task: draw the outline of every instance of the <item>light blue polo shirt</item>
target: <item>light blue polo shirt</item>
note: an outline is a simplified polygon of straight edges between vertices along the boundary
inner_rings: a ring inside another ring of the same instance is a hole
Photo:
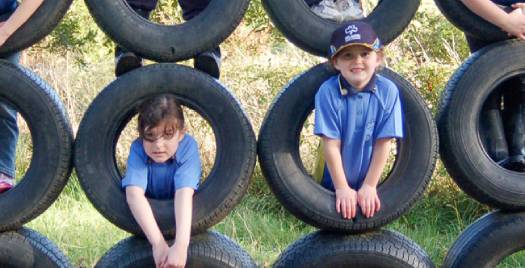
[[[341,140],[341,150],[344,173],[350,186],[356,190],[360,188],[366,176],[371,161],[374,143],[377,139],[386,138],[403,138],[403,118],[398,88],[392,81],[380,75],[374,75],[369,83],[363,90],[359,91],[351,87],[349,83],[339,75],[335,75],[323,83],[315,97],[315,119],[314,134],[333,139]],[[335,190],[326,164],[321,185],[333,191]]]
[[[127,163],[127,168],[126,173],[122,181],[122,187],[124,188],[131,185],[140,187],[145,190],[146,196],[150,198],[161,199],[168,199],[173,198],[176,190],[186,187],[192,188],[196,190],[198,188],[201,172],[201,163],[197,143],[190,135],[185,134],[178,146],[175,157],[163,163],[156,163],[147,156],[143,146],[142,139],[137,139],[132,143]]]

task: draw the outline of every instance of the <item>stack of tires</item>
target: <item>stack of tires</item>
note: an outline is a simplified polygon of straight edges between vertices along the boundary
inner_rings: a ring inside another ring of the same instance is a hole
[[[499,210],[486,214],[468,227],[458,238],[447,254],[443,267],[494,267],[506,257],[524,248],[525,240],[525,173],[506,168],[505,161],[491,145],[497,142],[493,130],[502,126],[495,123],[510,119],[504,116],[512,98],[508,97],[521,86],[512,82],[525,74],[525,43],[515,40],[509,40],[506,33],[473,13],[458,0],[435,0],[442,13],[457,27],[468,35],[492,44],[472,54],[455,72],[450,79],[442,96],[441,105],[437,120],[441,144],[440,153],[446,169],[462,190],[478,201]],[[498,100],[491,113],[491,101],[495,96]],[[506,144],[505,137],[501,138]]]
[[[426,253],[416,244],[397,232],[379,229],[407,212],[422,195],[430,180],[437,156],[437,131],[430,113],[423,99],[409,82],[388,68],[382,69],[381,74],[394,82],[399,89],[404,111],[404,138],[397,141],[397,156],[390,173],[378,187],[378,192],[383,207],[371,219],[359,214],[352,220],[343,219],[335,210],[335,194],[320,186],[306,170],[299,154],[299,137],[305,121],[314,108],[314,97],[321,84],[336,73],[327,62],[316,66],[294,78],[277,96],[266,115],[259,134],[258,151],[262,170],[272,190],[284,207],[301,220],[322,230],[306,236],[292,244],[283,252],[275,263],[276,267],[428,267],[434,266]],[[327,56],[330,37],[339,24],[316,16],[303,0],[263,0],[264,5],[273,22],[289,40],[304,50],[319,56]],[[399,35],[411,20],[419,4],[419,0],[381,0],[365,20],[373,25],[382,41],[387,44]]]
[[[126,125],[136,114],[136,107],[141,101],[158,94],[174,94],[182,105],[196,112],[209,123],[215,136],[216,148],[215,162],[207,177],[201,183],[195,194],[193,202],[192,235],[188,251],[187,267],[255,267],[255,263],[245,250],[224,235],[207,230],[225,217],[239,202],[247,190],[256,159],[256,141],[250,122],[240,104],[226,87],[210,76],[197,70],[170,62],[188,59],[219,45],[235,28],[240,21],[248,5],[249,0],[215,0],[197,17],[181,25],[164,26],[144,20],[130,8],[126,1],[104,0],[85,0],[89,10],[100,27],[119,45],[145,58],[162,62],[133,70],[121,76],[104,88],[87,109],[78,129],[75,147],[75,165],[81,185],[92,204],[107,219],[118,227],[135,235],[121,241],[107,252],[98,262],[97,267],[153,267],[154,263],[151,248],[129,209],[121,183],[122,175],[117,166],[115,154],[117,141]],[[175,223],[173,199],[168,200],[148,199],[160,229],[167,239],[173,238],[175,231]]]
[[[64,15],[72,0],[49,0],[44,2],[36,12],[0,49],[0,104],[6,105],[15,110],[24,118],[29,128],[33,145],[31,162],[25,174],[15,187],[1,194],[0,199],[0,267],[72,267],[68,259],[53,242],[37,232],[22,226],[26,223],[42,214],[57,198],[67,182],[72,169],[72,160],[73,134],[65,108],[56,92],[44,81],[31,71],[21,66],[12,63],[4,59],[32,45],[50,33]]]

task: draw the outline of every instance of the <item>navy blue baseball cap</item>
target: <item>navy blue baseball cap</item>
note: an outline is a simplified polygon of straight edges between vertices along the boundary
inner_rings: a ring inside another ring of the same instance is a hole
[[[377,35],[371,25],[363,21],[352,21],[344,24],[340,27],[335,30],[332,35],[330,49],[330,58],[333,59],[340,51],[349,46],[358,45],[367,47],[373,50],[379,50],[382,46],[380,41]]]

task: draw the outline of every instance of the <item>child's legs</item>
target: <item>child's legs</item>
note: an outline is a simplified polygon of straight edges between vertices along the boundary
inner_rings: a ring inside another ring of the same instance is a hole
[[[185,21],[189,20],[198,15],[202,11],[206,8],[210,1],[211,0],[178,0],[180,5],[183,12],[183,17]]]
[[[487,42],[476,38],[469,35],[465,34],[468,46],[469,46],[471,53],[473,53],[481,49],[486,46],[492,44],[489,42]]]
[[[322,0],[305,0],[306,4],[309,6],[311,6],[319,4],[321,1]]]
[[[156,7],[158,0],[127,0],[128,4],[142,17],[148,19],[150,15],[152,10]],[[115,52],[115,56],[117,57],[122,54],[127,52],[129,51],[119,46],[116,46]]]
[[[16,147],[18,136],[17,115],[17,111],[12,107],[4,103],[0,103],[0,172],[14,178],[15,172]],[[8,60],[13,63],[17,64],[19,60],[19,53],[15,53],[6,58]]]
[[[156,7],[158,0],[127,0],[128,4],[134,9],[143,9],[143,10],[151,12]]]

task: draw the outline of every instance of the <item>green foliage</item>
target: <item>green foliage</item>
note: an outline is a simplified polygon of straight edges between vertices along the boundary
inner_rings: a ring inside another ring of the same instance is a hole
[[[95,56],[108,55],[113,49],[109,38],[105,36],[103,32],[99,29],[90,15],[83,1],[74,1],[66,15],[61,22],[50,35],[36,46],[32,49],[39,50],[47,50],[58,54],[62,54],[66,51],[72,51],[78,53],[79,57],[77,57],[80,63],[85,63],[88,59],[99,58]]]
[[[435,113],[439,107],[440,95],[445,86],[448,79],[453,72],[469,54],[469,51],[462,32],[453,27],[449,22],[444,19],[442,15],[435,12],[418,12],[413,20],[401,36],[389,46],[390,48],[387,52],[388,62],[388,66],[394,69],[410,81],[420,92],[427,101],[433,113]]]

